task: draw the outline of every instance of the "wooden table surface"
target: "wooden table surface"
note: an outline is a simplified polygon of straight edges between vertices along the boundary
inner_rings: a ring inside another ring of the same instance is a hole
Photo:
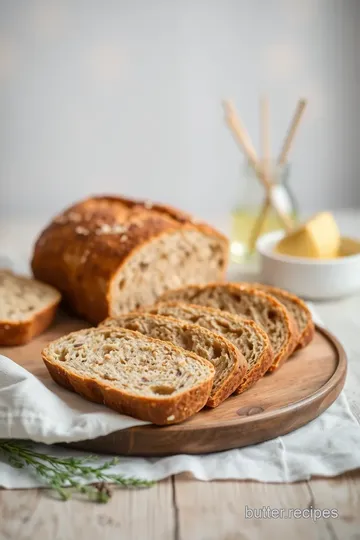
[[[268,484],[250,481],[225,481],[199,482],[184,474],[160,482],[150,489],[140,490],[116,490],[108,504],[99,505],[81,500],[59,501],[52,499],[46,490],[0,490],[0,540],[82,540],[116,540],[228,540],[288,538],[295,540],[299,539],[360,540],[360,469],[332,479],[318,478],[291,484]],[[342,300],[316,304],[317,312],[328,327],[345,346],[349,359],[349,370],[345,389],[352,411],[360,424],[360,295]],[[337,510],[339,517],[326,519],[246,518],[245,513],[246,506],[250,509],[268,507],[272,509],[303,509],[312,507]],[[14,254],[14,244],[3,240],[15,237],[8,221],[5,229],[0,226],[0,254],[7,246]],[[360,215],[351,216],[351,226],[359,231]],[[23,246],[27,243],[26,235],[22,235]],[[32,235],[32,229],[28,226],[27,234]]]

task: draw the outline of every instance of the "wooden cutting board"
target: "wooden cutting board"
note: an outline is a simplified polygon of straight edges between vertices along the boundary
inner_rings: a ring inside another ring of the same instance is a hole
[[[317,328],[314,340],[308,347],[295,353],[278,371],[261,379],[255,386],[241,395],[231,397],[215,409],[204,409],[184,423],[165,427],[160,427],[149,425],[122,430],[96,439],[73,443],[72,447],[93,452],[140,456],[156,456],[183,453],[194,454],[214,452],[258,443],[291,432],[314,419],[330,406],[339,394],[344,385],[347,367],[346,355],[338,341],[327,331]],[[40,351],[48,342],[69,332],[89,326],[82,321],[61,313],[51,328],[28,345],[10,348],[0,348],[0,354],[7,356],[41,379],[46,380],[49,376],[40,356]]]

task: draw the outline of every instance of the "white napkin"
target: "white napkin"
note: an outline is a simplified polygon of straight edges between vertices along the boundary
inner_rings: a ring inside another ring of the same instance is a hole
[[[190,471],[195,478],[202,480],[221,479],[253,479],[265,482],[286,482],[307,479],[313,475],[334,476],[346,471],[360,467],[360,427],[350,410],[343,392],[333,405],[318,418],[307,425],[289,434],[254,446],[201,456],[180,455],[162,458],[122,458],[112,471],[151,480],[158,480],[180,472]],[[30,439],[39,443],[49,444],[76,441],[93,438],[126,428],[146,423],[124,415],[120,415],[102,406],[93,404],[59,387],[49,379],[45,384],[6,357],[0,355],[0,439],[13,438]],[[42,485],[40,480],[33,477],[25,469],[17,470],[7,464],[0,454],[0,485],[7,488],[33,487]],[[44,447],[40,444],[37,450],[64,456],[87,454],[57,447]]]

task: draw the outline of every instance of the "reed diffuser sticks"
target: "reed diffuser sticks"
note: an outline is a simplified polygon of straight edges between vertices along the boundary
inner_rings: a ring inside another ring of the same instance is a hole
[[[292,120],[287,133],[280,153],[277,162],[280,165],[284,165],[286,162],[297,131],[299,127],[301,119],[305,110],[307,103],[308,102],[304,99],[299,100]]]
[[[249,245],[250,253],[255,249],[256,243],[264,224],[268,211],[271,207],[271,148],[270,137],[269,102],[268,97],[264,96],[260,102],[260,125],[261,143],[262,163],[263,173],[266,180],[266,194],[262,210],[255,222],[255,223],[250,235]],[[288,223],[284,221],[284,226],[288,228]]]
[[[260,211],[250,235],[250,250],[254,249],[258,238],[260,234],[268,213],[272,208],[276,213],[282,226],[286,231],[290,231],[293,227],[293,221],[276,203],[271,192],[274,185],[274,168],[272,167],[270,137],[270,117],[269,102],[268,97],[263,97],[260,102],[261,136],[261,150],[262,158],[260,161],[248,133],[237,112],[233,103],[227,100],[223,102],[226,123],[239,147],[245,154],[249,162],[252,166],[265,191],[264,200]],[[288,129],[278,158],[276,163],[279,168],[286,163],[302,117],[307,103],[305,99],[300,99],[295,110],[293,117]]]

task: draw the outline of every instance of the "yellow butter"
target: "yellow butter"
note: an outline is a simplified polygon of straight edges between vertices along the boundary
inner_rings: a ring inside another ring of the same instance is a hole
[[[336,223],[332,215],[328,212],[324,212],[316,215],[306,223],[284,237],[275,247],[275,251],[282,254],[300,257],[317,258],[335,258],[339,255],[340,237],[340,233]]]

